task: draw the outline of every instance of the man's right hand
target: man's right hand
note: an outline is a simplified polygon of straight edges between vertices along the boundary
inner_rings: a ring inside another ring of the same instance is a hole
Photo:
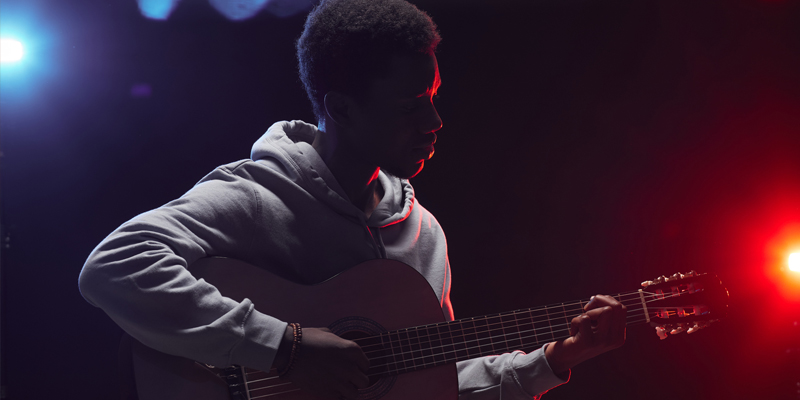
[[[366,374],[369,367],[369,362],[365,354],[355,342],[344,339],[332,333],[326,328],[302,328],[302,339],[298,354],[291,371],[286,377],[296,385],[302,389],[321,396],[336,398],[356,399],[358,395],[357,389],[366,388],[370,380]],[[293,329],[288,325],[284,339],[278,351],[273,366],[283,369],[289,360],[293,338]]]

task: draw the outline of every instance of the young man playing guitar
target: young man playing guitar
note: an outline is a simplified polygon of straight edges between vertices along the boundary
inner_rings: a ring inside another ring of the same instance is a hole
[[[357,399],[357,389],[366,387],[368,362],[360,346],[321,327],[289,325],[256,308],[249,300],[233,301],[204,280],[191,275],[191,265],[199,259],[214,256],[236,258],[265,269],[291,281],[309,284],[321,282],[359,263],[376,258],[388,258],[409,264],[423,275],[438,297],[444,318],[454,318],[449,299],[450,274],[444,234],[434,217],[418,203],[408,179],[416,175],[433,155],[436,132],[443,125],[432,101],[441,81],[434,51],[441,37],[429,16],[402,0],[325,0],[311,12],[297,45],[301,76],[318,120],[317,127],[300,121],[275,123],[253,146],[251,158],[219,167],[179,199],[129,220],[104,240],[90,255],[79,278],[82,295],[92,304],[102,308],[124,331],[155,350],[218,366],[238,365],[265,371],[276,366],[281,371],[292,368],[287,377],[301,389],[323,396]],[[459,396],[468,399],[537,397],[568,379],[570,367],[623,344],[625,335],[625,308],[610,296],[597,295],[584,307],[585,313],[572,320],[572,337],[551,343],[531,353],[514,352],[457,363]],[[303,336],[296,349],[298,329]]]

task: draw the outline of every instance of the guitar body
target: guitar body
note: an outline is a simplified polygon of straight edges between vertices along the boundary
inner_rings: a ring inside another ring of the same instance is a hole
[[[232,259],[211,258],[201,260],[191,265],[190,270],[199,279],[203,279],[217,287],[223,295],[238,301],[249,298],[257,310],[288,322],[297,322],[304,327],[327,327],[340,336],[365,336],[398,329],[441,322],[445,320],[439,301],[429,284],[419,272],[400,262],[389,260],[373,260],[358,265],[320,284],[308,286],[286,281],[260,268]],[[227,384],[211,370],[191,360],[158,352],[135,341],[132,346],[134,370],[140,400],[170,399],[223,400],[230,399]],[[458,383],[455,363],[382,378],[368,388],[361,391],[359,399],[367,400],[386,399],[456,399],[458,395]],[[301,391],[278,394],[282,390],[266,388],[260,394],[270,394],[267,399],[316,399],[320,398]],[[272,377],[272,382],[283,384],[289,385],[285,379]]]

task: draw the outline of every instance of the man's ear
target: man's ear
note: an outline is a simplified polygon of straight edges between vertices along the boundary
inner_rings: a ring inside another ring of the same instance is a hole
[[[324,104],[326,113],[331,120],[338,125],[345,127],[349,126],[351,124],[353,108],[352,99],[351,97],[336,91],[329,91],[324,98]]]

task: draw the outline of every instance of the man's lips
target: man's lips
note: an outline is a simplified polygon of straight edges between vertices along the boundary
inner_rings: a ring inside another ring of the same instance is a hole
[[[418,145],[413,147],[413,149],[433,149],[433,145],[437,142],[437,138],[436,134],[430,134],[433,135],[433,140],[428,140]]]

